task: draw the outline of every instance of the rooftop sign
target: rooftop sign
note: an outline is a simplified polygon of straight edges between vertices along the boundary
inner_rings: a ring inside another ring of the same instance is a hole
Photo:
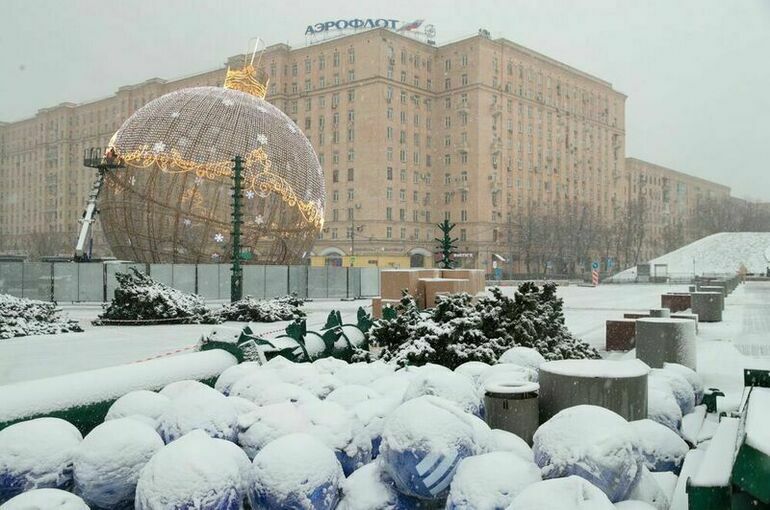
[[[398,32],[423,35],[427,38],[429,44],[435,44],[435,28],[432,24],[424,25],[422,33],[417,30],[423,25],[425,20],[420,19],[409,22],[404,22],[396,19],[376,18],[355,18],[353,19],[343,19],[320,22],[307,26],[305,33],[306,37],[326,36],[335,31],[352,31],[372,29],[377,28],[385,28]]]

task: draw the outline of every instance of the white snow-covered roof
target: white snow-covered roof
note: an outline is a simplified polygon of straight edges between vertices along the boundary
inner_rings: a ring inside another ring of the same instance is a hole
[[[735,274],[743,263],[749,273],[764,273],[770,263],[770,232],[724,232],[705,237],[659,257],[648,261],[652,265],[666,264],[668,275],[686,276],[696,274]],[[623,281],[636,279],[636,268],[632,267],[612,277],[612,281]]]
[[[647,375],[651,369],[646,364],[636,358],[631,360],[562,360],[546,362],[540,366],[540,370],[549,372],[554,374],[578,377],[628,378],[641,377]]]

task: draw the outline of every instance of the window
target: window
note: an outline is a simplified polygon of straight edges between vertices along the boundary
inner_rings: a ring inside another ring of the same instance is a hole
[[[450,116],[446,116],[445,119],[445,128],[451,128],[451,118]]]
[[[337,228],[332,228],[332,239],[337,239],[338,237]]]
[[[465,210],[461,210],[461,221],[467,221],[467,211]]]
[[[354,64],[355,62],[355,53],[354,48],[349,48],[348,51],[348,63],[350,64]]]
[[[450,59],[446,59],[444,63],[445,65],[445,71],[450,71],[451,69],[451,61]]]
[[[444,183],[447,184],[451,184],[451,175],[450,173],[446,173],[445,176]]]
[[[322,115],[320,115],[318,120],[319,130],[322,131],[324,130],[325,124],[325,117]]]
[[[355,120],[355,114],[354,110],[348,110],[348,122],[354,122]]]
[[[354,199],[354,189],[348,189],[347,192],[348,200],[351,201]]]
[[[305,109],[309,111],[310,110],[312,109],[312,98],[308,97],[305,101]]]
[[[391,239],[392,237],[392,227],[388,226],[387,228],[386,226],[386,237],[387,239]]]
[[[347,141],[349,142],[353,142],[354,140],[354,128],[350,127],[347,130]]]
[[[400,76],[400,81],[403,82],[401,83],[406,82],[406,73],[405,71],[401,71]]]
[[[464,86],[468,85],[468,76],[467,74],[463,74],[461,77],[461,84]]]
[[[464,67],[466,67],[468,62],[468,58],[466,54],[463,54],[461,57],[461,65]]]
[[[401,111],[400,114],[400,122],[402,123],[406,123],[406,113],[405,111]]]
[[[334,112],[333,117],[333,124],[335,127],[338,126],[339,122],[339,112]]]
[[[296,63],[293,63],[291,67],[291,76],[296,77],[298,68]]]
[[[340,63],[340,57],[338,52],[336,50],[333,55],[333,65],[334,67],[338,67]]]
[[[355,157],[355,154],[354,149],[350,148],[352,149],[348,149],[347,157],[347,161],[350,162],[354,161]]]
[[[451,155],[449,154],[445,154],[444,161],[445,165],[450,165],[451,163]]]
[[[336,151],[334,151],[333,156],[333,162],[335,165],[339,163],[339,153]]]
[[[353,89],[349,89],[347,95],[348,102],[354,102],[355,98],[355,90]]]
[[[393,138],[393,131],[392,127],[388,126],[386,129],[386,140],[392,140]]]
[[[461,229],[460,232],[460,239],[461,241],[465,241],[467,240],[467,236],[466,229]]]
[[[338,209],[335,209],[333,210],[332,221],[338,221],[339,219]]]
[[[325,108],[325,97],[327,96],[320,96],[319,95],[318,100],[319,107],[324,108]]]
[[[467,202],[468,193],[466,190],[462,190],[461,193],[461,202]]]
[[[339,192],[338,190],[334,190],[333,193],[333,202],[337,202],[339,199]]]
[[[393,119],[393,114],[394,112],[392,107],[388,107],[387,110],[387,114],[386,112],[387,119],[392,121]]]
[[[449,90],[451,87],[451,79],[449,78],[445,78],[445,90]]]
[[[332,142],[335,144],[339,143],[339,131],[335,130],[332,134]]]
[[[400,189],[399,194],[399,200],[401,201],[405,201],[406,199],[406,193],[405,189]]]
[[[394,71],[392,66],[388,66],[387,69],[387,79],[393,79],[393,73]]]
[[[392,209],[391,207],[387,207],[386,210],[386,220],[392,220]]]
[[[406,150],[402,149],[400,151],[400,161],[402,162],[406,162],[407,157],[407,153]]]
[[[386,172],[386,179],[392,181],[393,179],[393,171],[392,167],[387,167]],[[392,193],[392,188],[391,190],[391,195]]]
[[[406,171],[405,169],[401,169],[400,172],[400,180],[401,182],[405,182],[406,180]]]
[[[310,117],[306,117],[305,120],[305,129],[306,131],[311,129],[311,119]]]
[[[463,152],[462,154],[461,152],[461,163],[463,164],[467,164],[468,160],[468,154],[467,152]]]
[[[393,149],[392,147],[388,147],[386,150],[386,153],[387,161],[392,161],[393,159]]]
[[[402,208],[400,209],[399,210],[399,220],[401,221],[405,221],[406,219],[406,210]]]
[[[387,187],[386,190],[386,199],[392,199],[393,195],[393,192],[392,187]]]
[[[305,65],[305,71],[306,73],[310,73],[311,71],[311,62],[309,58],[306,58],[304,63]]]
[[[405,227],[401,227],[400,230],[400,237],[401,239],[405,239],[406,235],[406,229]]]
[[[419,192],[415,190],[414,192],[413,190],[413,201],[416,203],[420,202],[419,201]],[[415,222],[416,220],[417,211],[414,211],[415,215]]]
[[[325,68],[325,57],[324,55],[320,55],[318,61],[318,69],[320,70],[324,70]]]
[[[351,82],[355,80],[355,71],[351,69],[352,70],[348,70],[348,78],[347,76],[348,82]]]
[[[405,91],[401,91],[400,96],[401,103],[406,103],[407,101],[407,94]]]
[[[354,179],[354,168],[348,168],[347,175],[347,180],[349,181],[353,181]]]

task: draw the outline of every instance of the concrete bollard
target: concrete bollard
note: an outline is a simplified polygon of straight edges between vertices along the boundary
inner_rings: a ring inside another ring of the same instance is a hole
[[[573,406],[585,404],[601,406],[611,410],[630,421],[647,418],[647,379],[650,368],[638,360],[561,360],[548,362],[540,366],[539,378],[540,390],[540,422],[543,423],[562,410]]]
[[[692,313],[697,314],[700,322],[720,322],[722,319],[722,295],[718,292],[697,292],[691,294],[692,309]]]
[[[719,294],[719,305],[721,310],[724,311],[725,307],[725,291],[724,287],[718,286],[703,286],[700,288],[700,292],[711,292]]]
[[[690,300],[690,293],[667,293],[661,295],[661,308],[668,308],[673,313],[680,312],[689,309],[691,305]]]
[[[635,326],[636,321],[633,319],[617,319],[606,321],[605,344],[605,351],[628,351],[634,348]]]
[[[670,309],[666,308],[652,308],[654,309],[650,309],[650,313],[649,315],[650,317],[661,318],[666,318],[670,317]]]
[[[696,335],[698,332],[698,315],[693,313],[676,313],[678,314],[673,314],[672,313],[671,318],[682,319],[686,319],[694,321],[696,329]]]
[[[637,320],[636,329],[636,357],[653,368],[662,368],[664,363],[677,363],[696,370],[696,353],[695,322],[689,319],[655,318]]]
[[[539,384],[531,382],[499,380],[486,385],[484,398],[485,412],[485,419],[490,428],[505,430],[518,436],[532,446],[532,438],[539,425],[539,411],[538,396]]]

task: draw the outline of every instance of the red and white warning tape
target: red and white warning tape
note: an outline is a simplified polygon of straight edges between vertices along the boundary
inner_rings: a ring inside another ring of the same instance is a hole
[[[159,354],[132,362],[133,363],[138,363],[145,362],[151,360],[160,358],[170,356],[195,349],[199,345],[195,344],[189,346],[177,349],[163,353]]]

